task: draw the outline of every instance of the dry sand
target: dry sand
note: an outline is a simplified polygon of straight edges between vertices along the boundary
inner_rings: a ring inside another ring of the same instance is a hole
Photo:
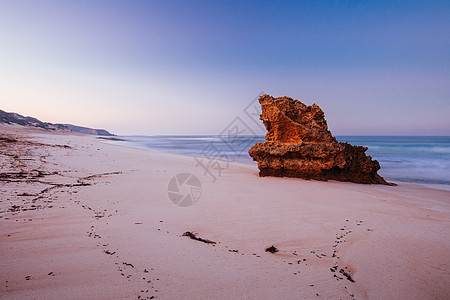
[[[411,184],[401,184],[396,187],[333,182],[322,182],[285,178],[258,178],[255,165],[231,164],[214,183],[196,166],[192,157],[122,147],[84,135],[56,134],[10,126],[1,126],[1,136],[17,140],[1,140],[0,215],[0,299],[122,299],[126,298],[199,299],[450,299],[450,192],[431,189]],[[189,171],[202,181],[202,196],[192,207],[180,208],[168,200],[167,188],[172,176]],[[217,242],[210,245],[181,235],[187,231],[195,232],[198,237]],[[280,252],[272,254],[264,250],[273,244]]]

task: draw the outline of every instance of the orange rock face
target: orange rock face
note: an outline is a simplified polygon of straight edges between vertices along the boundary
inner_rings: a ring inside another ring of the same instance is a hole
[[[306,179],[347,181],[359,183],[380,184],[389,184],[376,172],[381,168],[378,162],[365,154],[367,147],[351,145],[347,143],[340,143],[334,138],[329,130],[322,110],[315,104],[308,106],[297,100],[287,97],[274,98],[269,95],[262,95],[259,99],[262,109],[261,119],[267,130],[265,143],[256,143],[249,151],[250,156],[258,162],[259,176],[297,177]]]

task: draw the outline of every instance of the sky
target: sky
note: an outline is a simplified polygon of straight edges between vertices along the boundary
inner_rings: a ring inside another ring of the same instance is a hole
[[[105,129],[117,134],[220,134],[261,92],[276,96],[288,96],[308,104],[317,103],[323,110],[333,135],[450,135],[450,1],[162,1],[42,1],[0,0],[0,109],[34,117],[47,122],[72,124]]]

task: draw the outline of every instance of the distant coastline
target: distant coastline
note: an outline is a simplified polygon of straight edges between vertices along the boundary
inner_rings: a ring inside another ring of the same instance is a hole
[[[61,124],[57,123],[43,122],[36,118],[28,116],[24,116],[17,113],[7,112],[0,110],[0,124],[12,124],[29,127],[41,128],[46,130],[57,131],[71,131],[86,134],[92,135],[109,136],[116,136],[104,129],[97,129],[69,124]]]

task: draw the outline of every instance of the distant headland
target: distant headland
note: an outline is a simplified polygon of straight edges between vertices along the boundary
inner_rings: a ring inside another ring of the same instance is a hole
[[[6,112],[0,109],[0,123],[7,124],[16,124],[22,126],[41,128],[43,129],[55,131],[70,131],[92,135],[107,136],[116,136],[104,129],[94,129],[86,127],[78,126],[70,124],[58,124],[46,122],[43,122],[33,117],[19,115],[21,114]]]

